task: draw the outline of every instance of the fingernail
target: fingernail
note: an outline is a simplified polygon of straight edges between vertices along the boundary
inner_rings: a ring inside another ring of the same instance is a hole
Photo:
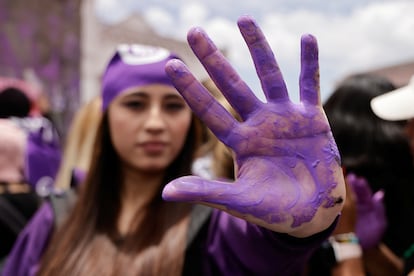
[[[190,45],[194,45],[197,44],[200,39],[201,38],[206,37],[206,35],[203,29],[199,27],[195,27],[189,30],[187,37],[187,41],[188,41]]]

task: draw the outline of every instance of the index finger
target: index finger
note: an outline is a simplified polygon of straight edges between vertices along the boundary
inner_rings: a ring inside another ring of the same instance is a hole
[[[235,118],[225,109],[189,71],[185,64],[179,60],[170,60],[165,67],[166,72],[179,92],[193,111],[221,141],[225,142],[227,135],[233,128],[237,122]]]
[[[204,31],[200,28],[192,28],[188,34],[188,42],[193,51],[207,71],[211,78],[234,109],[240,116],[244,120],[260,106],[260,102],[255,95],[237,73],[227,60],[217,48]]]

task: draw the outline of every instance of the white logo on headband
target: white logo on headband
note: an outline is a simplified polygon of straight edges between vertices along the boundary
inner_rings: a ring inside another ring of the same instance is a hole
[[[163,48],[144,45],[133,44],[129,45],[127,44],[123,44],[118,46],[117,50],[123,62],[127,64],[134,65],[140,65],[154,63],[166,59],[170,55],[169,51]]]

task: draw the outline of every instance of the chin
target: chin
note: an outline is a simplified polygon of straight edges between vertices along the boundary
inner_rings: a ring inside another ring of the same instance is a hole
[[[168,159],[161,158],[155,159],[154,157],[151,161],[151,159],[140,158],[142,159],[134,160],[130,160],[133,162],[129,163],[135,168],[138,170],[149,173],[162,173],[171,165],[171,161]]]
[[[163,164],[149,164],[145,166],[140,166],[140,168],[141,170],[146,171],[150,173],[160,173],[164,172],[167,168],[167,165]]]

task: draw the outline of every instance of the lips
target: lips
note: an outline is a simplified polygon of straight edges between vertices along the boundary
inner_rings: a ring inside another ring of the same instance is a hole
[[[148,141],[150,142],[145,142],[140,144],[140,147],[146,152],[150,154],[157,154],[163,152],[167,145],[165,142],[157,141]]]

